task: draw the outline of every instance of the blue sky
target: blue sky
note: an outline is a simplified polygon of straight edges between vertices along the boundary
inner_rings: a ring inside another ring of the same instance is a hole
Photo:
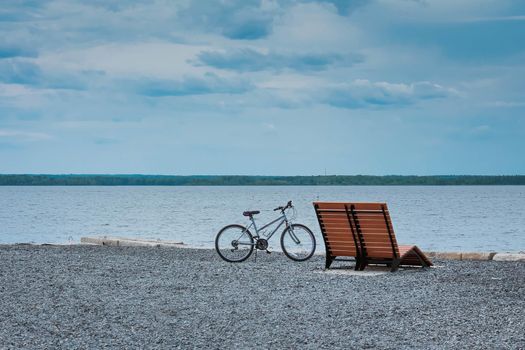
[[[525,2],[505,0],[296,0],[149,1],[143,0],[21,0],[3,2],[0,11],[0,173],[104,173],[294,175],[338,174],[525,174]]]

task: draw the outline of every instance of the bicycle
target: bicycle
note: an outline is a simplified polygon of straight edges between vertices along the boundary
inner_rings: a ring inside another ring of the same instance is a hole
[[[285,226],[280,239],[282,249],[285,255],[292,260],[297,261],[305,261],[312,257],[315,251],[316,245],[316,241],[314,235],[310,229],[303,224],[292,223],[292,219],[287,216],[286,211],[294,208],[291,200],[286,205],[275,208],[274,211],[281,211],[281,216],[259,228],[257,226],[253,215],[260,214],[260,211],[244,211],[242,215],[248,217],[251,223],[248,227],[237,224],[228,225],[222,228],[218,233],[215,240],[215,247],[218,254],[222,259],[228,262],[242,262],[249,258],[253,251],[264,250],[269,254],[271,253],[268,249],[268,241],[279,229],[284,224]],[[265,230],[272,225],[278,223],[271,233],[267,234]],[[252,226],[255,231],[255,236],[250,231]],[[261,233],[266,238],[261,237]]]

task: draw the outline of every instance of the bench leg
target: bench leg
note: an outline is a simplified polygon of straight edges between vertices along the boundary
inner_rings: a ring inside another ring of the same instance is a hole
[[[359,267],[359,271],[363,271],[365,269],[368,264],[366,260],[362,260],[360,263]]]
[[[361,267],[362,262],[361,259],[360,259],[356,257],[355,260],[355,271],[359,271]]]
[[[391,272],[394,272],[398,270],[401,260],[400,259],[396,259],[392,262],[391,267]]]
[[[419,255],[421,254],[415,253],[417,256],[421,264],[422,268],[426,268],[430,266],[425,262],[425,260]]]
[[[327,255],[326,258],[325,265],[325,269],[329,269],[334,259],[334,257]]]

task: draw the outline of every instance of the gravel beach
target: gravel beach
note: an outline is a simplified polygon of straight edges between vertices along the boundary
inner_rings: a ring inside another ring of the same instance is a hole
[[[213,250],[83,246],[0,246],[0,349],[42,348],[245,348],[306,348],[441,349],[446,348],[525,349],[525,262],[434,261],[437,267],[429,269],[407,269],[375,276],[360,276],[323,272],[324,257],[316,256],[306,263],[292,262],[280,254],[259,254],[256,263],[252,257],[244,263],[232,264],[221,261]]]

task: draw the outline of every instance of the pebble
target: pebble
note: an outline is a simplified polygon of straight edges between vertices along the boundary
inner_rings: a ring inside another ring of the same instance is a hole
[[[441,349],[524,348],[525,310],[525,264],[515,262],[434,260],[441,268],[419,269],[402,269],[397,272],[371,276],[339,275],[321,273],[325,258],[317,256],[304,263],[293,262],[281,254],[259,254],[256,263],[252,257],[244,263],[234,264],[223,262],[213,250],[165,248],[88,246],[1,246],[0,251],[0,349],[45,348],[111,348],[150,349],[193,348],[299,348],[303,349],[336,348],[410,349],[418,348]]]

